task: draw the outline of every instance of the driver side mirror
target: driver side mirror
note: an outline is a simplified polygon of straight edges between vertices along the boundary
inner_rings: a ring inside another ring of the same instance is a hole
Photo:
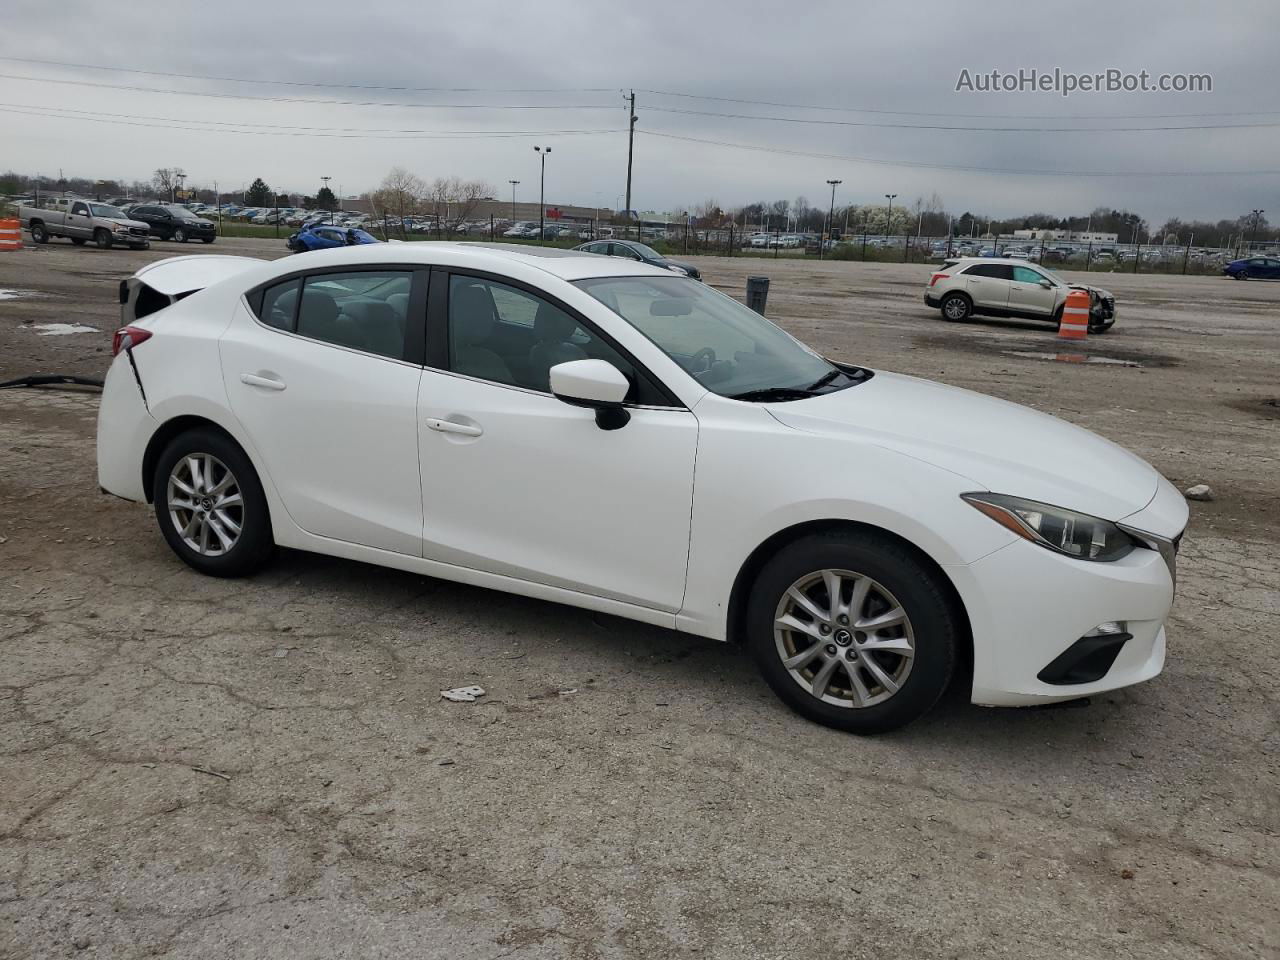
[[[1052,289],[1054,285],[1050,281],[1046,279],[1041,279],[1039,282],[1039,286],[1044,289]]]
[[[617,430],[629,423],[630,415],[623,403],[631,384],[619,370],[607,361],[596,359],[567,361],[551,367],[549,374],[551,391],[556,398],[568,404],[596,410],[596,423],[603,430]]]

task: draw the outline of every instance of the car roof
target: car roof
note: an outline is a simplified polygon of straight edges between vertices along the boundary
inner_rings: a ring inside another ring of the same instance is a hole
[[[1019,258],[997,257],[950,257],[949,259],[955,260],[966,266],[983,263],[1008,264],[1011,259],[1017,259]]]
[[[399,242],[367,244],[310,252],[274,261],[282,270],[299,269],[303,259],[318,266],[407,263],[406,264],[451,266],[502,273],[508,265],[518,264],[535,268],[566,281],[603,277],[628,276],[672,276],[668,271],[636,261],[607,257],[581,251],[516,244],[436,241],[432,242]]]

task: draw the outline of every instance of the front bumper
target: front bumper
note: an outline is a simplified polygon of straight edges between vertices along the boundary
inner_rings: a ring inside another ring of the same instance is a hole
[[[969,615],[974,645],[974,671],[971,698],[974,703],[997,706],[1041,704],[1078,698],[1135,684],[1153,678],[1161,671],[1165,657],[1165,621],[1173,601],[1173,576],[1159,552],[1140,548],[1117,562],[1087,562],[1063,556],[1021,539],[971,564],[946,567]],[[1040,675],[1099,623],[1121,622],[1130,637],[1123,642],[1108,670],[1098,679],[1080,683],[1045,682]]]

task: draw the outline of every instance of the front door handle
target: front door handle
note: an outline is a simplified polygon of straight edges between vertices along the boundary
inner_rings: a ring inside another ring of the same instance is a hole
[[[286,389],[286,384],[281,380],[245,373],[240,376],[241,382],[247,385],[275,391],[282,391]]]
[[[427,418],[426,423],[429,428],[442,433],[453,433],[471,437],[480,437],[484,431],[477,425],[466,424],[438,418]]]

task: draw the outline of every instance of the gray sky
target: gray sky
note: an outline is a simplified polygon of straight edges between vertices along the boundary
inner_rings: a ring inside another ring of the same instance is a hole
[[[891,191],[908,203],[937,191],[950,211],[1079,213],[1100,205],[1133,208],[1158,225],[1167,215],[1215,219],[1262,207],[1280,212],[1280,174],[1155,177],[1151,172],[1280,170],[1280,80],[1275,72],[1280,3],[1073,2],[1062,4],[914,0],[908,4],[705,2],[415,2],[411,0],[181,3],[151,0],[110,3],[64,0],[52,8],[46,0],[6,0],[0,55],[256,81],[203,80],[0,61],[4,167],[50,175],[144,178],[157,166],[181,166],[193,184],[236,190],[259,175],[277,188],[313,192],[325,174],[350,195],[373,187],[393,164],[427,177],[458,175],[489,180],[504,198],[517,178],[520,199],[535,200],[539,169],[533,144],[549,144],[547,200],[615,207],[625,190],[626,116],[621,91],[636,88],[638,109],[633,207],[679,211],[712,197],[724,206],[803,195],[820,207],[830,199],[826,179],[842,178],[836,203],[881,201]],[[1212,74],[1213,93],[957,93],[958,74],[1055,68],[1080,73],[1108,70]],[[1107,127],[1278,124],[1230,129],[1048,132],[907,129],[849,125],[862,123],[1034,127]],[[360,134],[370,130],[463,133],[593,130],[607,133],[438,139],[412,134]],[[406,91],[276,85],[267,80],[426,88],[471,87],[482,91]],[[1125,177],[1034,176],[988,172],[996,169],[1133,172]],[[279,131],[284,127],[355,131],[346,137],[244,135],[232,130]],[[660,95],[646,91],[841,108],[844,112]],[[667,112],[675,110],[824,120],[815,124]],[[658,133],[769,148],[764,152],[660,138]],[[523,105],[571,109],[442,109],[422,104]],[[272,102],[265,98],[366,101],[395,106]],[[52,79],[154,89],[158,92],[51,83]],[[893,161],[977,168],[984,172],[902,165]],[[794,155],[872,158],[887,164]]]

